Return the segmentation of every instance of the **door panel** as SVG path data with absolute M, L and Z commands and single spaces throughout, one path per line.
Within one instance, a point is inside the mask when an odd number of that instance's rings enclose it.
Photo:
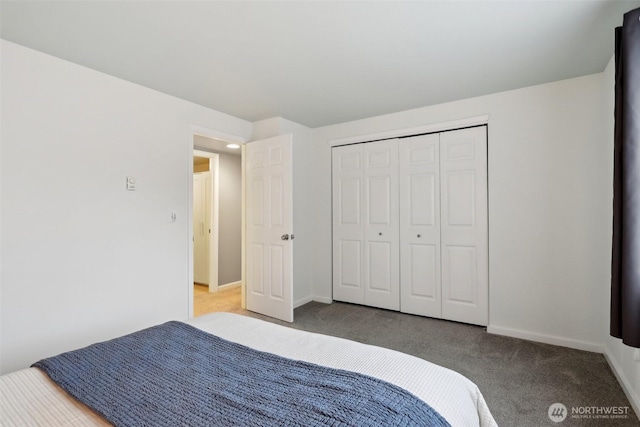
M 442 225 L 441 229 L 442 251 L 442 290 L 443 294 L 442 311 L 443 318 L 468 323 L 487 325 L 488 321 L 488 233 L 487 200 L 487 144 L 485 127 L 480 127 L 442 133 L 440 138 L 441 142 L 441 159 L 442 181 L 441 207 Z
M 193 176 L 193 239 L 194 273 L 194 282 L 201 284 L 209 284 L 209 254 L 208 250 L 209 246 L 209 214 L 210 216 L 208 191 L 210 192 L 210 173 L 204 172 L 202 173 L 195 173 Z M 207 184 L 207 175 L 209 179 Z
M 252 267 L 249 271 L 248 278 L 248 284 L 247 288 L 249 293 L 264 295 L 264 245 L 255 243 L 251 245 L 251 252 L 249 258 L 252 258 Z
M 246 309 L 289 322 L 293 321 L 292 259 L 293 243 L 288 237 L 285 241 L 282 236 L 289 236 L 293 233 L 292 223 L 292 138 L 290 134 L 246 144 L 247 164 L 245 172 L 247 182 L 246 193 L 246 235 L 247 247 L 252 249 L 247 254 L 247 266 Z
M 418 299 L 424 299 L 430 301 L 438 301 L 440 282 L 437 276 L 438 269 L 434 268 L 437 264 L 439 248 L 435 245 L 419 244 L 410 244 L 409 247 L 410 258 L 409 263 L 411 269 L 408 273 L 408 279 L 411 287 L 408 290 L 408 296 Z
M 441 318 L 440 217 L 439 142 L 439 134 L 431 134 L 402 139 L 399 148 L 400 237 L 401 281 L 401 312 Z
M 361 145 L 348 146 L 332 148 L 332 183 L 334 203 L 333 204 L 333 300 L 364 304 L 363 263 L 363 227 L 361 206 L 363 206 L 363 151 Z
M 446 208 L 448 212 L 447 225 L 452 226 L 464 226 L 473 227 L 475 222 L 474 218 L 475 214 L 474 204 L 476 188 L 475 181 L 476 170 L 472 169 L 470 170 L 460 170 L 453 172 L 447 172 L 444 181 L 446 184 L 446 190 L 447 204 Z
M 361 224 L 361 209 L 360 211 L 361 188 L 362 178 L 344 178 L 338 187 L 340 204 L 338 207 L 339 220 L 340 224 L 347 225 L 355 225 L 357 226 Z
M 378 225 L 389 226 L 391 222 L 391 176 L 376 176 L 368 179 L 368 190 L 367 194 L 368 198 L 369 225 Z
M 477 299 L 475 290 L 478 284 L 476 268 L 477 263 L 475 247 L 453 246 L 446 245 L 443 257 L 445 267 L 443 272 L 444 278 L 449 284 L 448 289 L 447 300 L 451 302 L 474 304 Z
M 284 177 L 280 175 L 276 175 L 271 177 L 269 181 L 270 186 L 271 202 L 270 204 L 271 212 L 270 218 L 272 227 L 283 227 L 284 225 L 283 211 L 282 211 L 284 203 L 283 198 L 284 189 L 283 188 L 284 183 L 283 182 Z
M 205 257 L 204 264 L 205 262 L 206 283 L 217 291 L 217 277 L 211 277 L 211 273 L 216 274 L 216 271 L 211 271 L 212 269 L 217 268 L 217 263 L 215 267 L 212 264 L 212 244 L 211 239 L 212 219 L 213 185 L 213 175 L 210 171 L 203 174 L 204 186 L 204 195 L 203 199 L 204 203 L 203 210 L 203 226 L 202 230 L 203 234 L 203 241 Z
M 408 204 L 409 224 L 415 226 L 421 226 L 434 227 L 436 224 L 436 209 L 439 208 L 439 201 L 436 196 L 439 194 L 436 184 L 438 180 L 437 174 L 433 173 L 418 173 L 408 174 Z
M 398 231 L 399 224 L 398 199 L 398 139 L 362 144 L 365 160 L 364 175 L 364 196 L 366 209 L 364 213 L 364 240 L 365 244 L 364 265 L 365 277 L 364 304 L 376 307 L 394 310 L 400 310 L 399 236 Z
M 264 206 L 264 201 L 263 197 L 264 193 L 264 183 L 263 178 L 261 176 L 251 179 L 249 187 L 247 190 L 251 195 L 251 203 L 255 206 Z M 258 227 L 264 225 L 263 216 L 263 209 L 253 209 L 248 217 L 251 221 L 251 225 Z
M 270 268 L 271 274 L 271 278 L 270 282 L 271 284 L 270 291 L 271 291 L 270 298 L 278 300 L 283 300 L 285 294 L 284 289 L 285 285 L 284 280 L 284 253 L 282 245 L 273 245 L 269 248 L 271 249 L 270 258 L 271 264 Z
M 387 242 L 370 242 L 368 246 L 369 259 L 367 261 L 369 272 L 369 291 L 377 291 L 389 294 L 392 291 L 391 286 L 392 282 L 391 277 L 391 268 L 392 263 L 391 258 L 391 245 Z
M 342 240 L 340 243 L 339 259 L 340 259 L 341 270 L 340 283 L 344 286 L 361 289 L 361 264 L 359 261 L 362 256 L 361 246 L 362 242 L 360 241 L 354 241 Z M 352 261 L 357 260 L 357 263 Z

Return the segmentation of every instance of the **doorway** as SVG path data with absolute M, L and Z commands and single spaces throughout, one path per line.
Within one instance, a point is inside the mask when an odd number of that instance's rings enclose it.
M 192 300 L 193 317 L 216 311 L 240 311 L 242 307 L 242 207 L 242 155 L 239 144 L 198 134 L 193 134 L 193 230 L 193 296 Z
M 207 287 L 208 292 L 217 292 L 218 282 L 218 245 L 219 239 L 217 235 L 219 227 L 218 220 L 219 190 L 218 185 L 219 179 L 218 154 L 201 153 L 195 149 L 193 160 L 193 231 L 194 283 Z

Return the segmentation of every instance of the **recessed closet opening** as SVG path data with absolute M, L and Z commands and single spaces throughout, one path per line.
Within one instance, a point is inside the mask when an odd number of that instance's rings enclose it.
M 482 325 L 488 325 L 488 252 L 487 125 L 422 132 L 395 137 L 383 135 L 369 142 L 343 141 L 346 145 L 334 145 L 332 149 L 333 247 L 333 299 L 420 315 Z

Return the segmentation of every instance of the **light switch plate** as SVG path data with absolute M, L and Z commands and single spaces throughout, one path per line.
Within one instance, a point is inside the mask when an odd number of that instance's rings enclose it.
M 126 190 L 129 191 L 135 191 L 136 189 L 136 181 L 135 177 L 131 176 L 127 176 L 126 179 Z

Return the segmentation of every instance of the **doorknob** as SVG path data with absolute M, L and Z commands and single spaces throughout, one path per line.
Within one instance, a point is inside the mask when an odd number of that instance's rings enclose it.
M 281 240 L 289 240 L 289 234 L 284 234 L 281 236 Z

